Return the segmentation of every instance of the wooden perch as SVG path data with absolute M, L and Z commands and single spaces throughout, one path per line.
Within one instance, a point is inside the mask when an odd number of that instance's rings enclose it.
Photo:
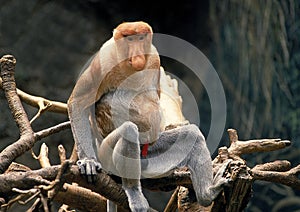
M 6 172 L 5 174 L 0 175 L 0 196 L 7 195 L 12 195 L 12 189 L 15 188 L 26 190 L 31 188 L 35 185 L 49 185 L 49 182 L 55 180 L 57 176 L 61 166 L 60 165 L 50 166 L 51 167 L 42 168 L 37 170 L 17 171 Z M 128 209 L 127 197 L 120 184 L 118 184 L 107 174 L 102 172 L 97 175 L 97 181 L 95 184 L 91 184 L 87 183 L 86 179 L 82 177 L 76 165 L 71 166 L 69 171 L 64 177 L 67 183 L 71 184 L 75 183 L 82 187 L 86 188 L 101 195 L 102 196 L 109 199 L 113 201 L 123 208 Z M 176 186 L 180 182 L 184 182 L 184 185 L 190 185 L 191 181 L 189 178 L 190 173 L 185 171 L 180 172 L 175 172 L 171 175 L 164 178 L 156 179 L 157 184 L 154 184 L 154 179 L 144 179 L 142 183 L 144 188 L 151 190 L 168 190 L 168 188 Z M 16 169 L 11 168 L 12 171 Z

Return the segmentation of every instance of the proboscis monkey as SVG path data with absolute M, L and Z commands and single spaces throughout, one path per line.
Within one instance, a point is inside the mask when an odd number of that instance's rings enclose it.
M 194 189 L 199 203 L 205 206 L 210 205 L 213 200 L 220 192 L 228 180 L 222 177 L 225 166 L 213 177 L 211 157 L 203 136 L 197 126 L 188 124 L 165 131 L 162 122 L 163 116 L 169 108 L 164 108 L 165 112 L 161 110 L 160 101 L 160 95 L 164 93 L 160 89 L 160 73 L 165 74 L 160 69 L 160 59 L 156 49 L 152 44 L 152 29 L 147 23 L 141 22 L 121 23 L 114 31 L 112 38 L 105 43 L 91 61 L 88 66 L 79 78 L 68 102 L 68 110 L 74 139 L 78 147 L 79 160 L 77 163 L 82 174 L 86 175 L 89 181 L 93 181 L 98 169 L 103 169 L 122 178 L 122 186 L 128 196 L 129 206 L 132 211 L 145 211 L 149 210 L 149 205 L 142 192 L 141 188 L 140 179 L 144 177 L 151 178 L 167 175 L 177 167 L 188 166 L 190 170 Z

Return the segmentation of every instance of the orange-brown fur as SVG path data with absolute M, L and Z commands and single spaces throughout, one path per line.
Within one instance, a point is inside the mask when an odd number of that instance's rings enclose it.
M 130 35 L 141 34 L 153 33 L 152 30 L 152 28 L 147 23 L 140 21 L 138 22 L 126 22 L 119 25 L 114 31 L 114 39 L 117 40 Z

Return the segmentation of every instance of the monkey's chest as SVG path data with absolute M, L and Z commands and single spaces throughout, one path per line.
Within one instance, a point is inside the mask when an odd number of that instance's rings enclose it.
M 111 92 L 102 97 L 96 104 L 95 113 L 96 116 L 97 126 L 102 136 L 105 137 L 111 132 L 118 127 L 122 125 L 125 121 L 130 121 L 136 124 L 139 130 L 140 134 L 139 138 L 141 143 L 147 143 L 156 141 L 160 132 L 160 125 L 161 119 L 160 115 L 159 98 L 156 91 L 147 91 L 139 93 L 135 92 L 131 92 L 124 90 L 119 90 L 116 92 Z

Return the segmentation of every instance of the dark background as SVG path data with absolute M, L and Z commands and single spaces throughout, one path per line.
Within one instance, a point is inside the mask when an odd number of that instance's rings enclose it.
M 172 35 L 184 39 L 200 49 L 209 59 L 218 73 L 225 89 L 227 102 L 227 117 L 226 128 L 237 128 L 241 140 L 260 138 L 277 138 L 288 139 L 294 142 L 292 146 L 284 150 L 262 154 L 247 155 L 249 166 L 278 159 L 288 159 L 295 165 L 300 162 L 300 47 L 299 43 L 300 33 L 300 2 L 296 0 L 236 1 L 235 0 L 189 1 L 135 1 L 79 0 L 75 1 L 17 0 L 6 1 L 0 0 L 0 55 L 13 54 L 17 60 L 16 78 L 18 87 L 28 93 L 59 101 L 66 102 L 82 66 L 100 47 L 105 41 L 111 37 L 113 28 L 122 22 L 141 20 L 148 22 L 156 32 Z M 300 193 L 285 186 L 269 183 L 255 182 L 252 200 L 246 211 L 287 211 L 300 210 Z M 210 104 L 206 93 L 201 84 L 184 66 L 164 57 L 162 63 L 166 70 L 181 78 L 190 88 L 198 102 L 201 120 L 201 129 L 207 136 L 210 124 Z M 0 145 L 1 149 L 18 138 L 18 130 L 9 111 L 3 92 L 0 92 Z M 37 153 L 42 142 L 49 144 L 52 163 L 58 163 L 56 146 L 63 143 L 69 154 L 72 148 L 72 138 L 70 129 L 39 142 L 33 149 Z M 32 125 L 35 131 L 51 126 L 67 119 L 65 115 L 46 113 Z M 34 168 L 38 168 L 38 164 L 28 153 L 17 160 Z M 165 195 L 158 193 L 150 203 L 159 210 L 166 203 L 162 201 Z M 30 117 L 34 116 L 36 109 L 24 105 Z M 220 145 L 228 145 L 226 131 Z

